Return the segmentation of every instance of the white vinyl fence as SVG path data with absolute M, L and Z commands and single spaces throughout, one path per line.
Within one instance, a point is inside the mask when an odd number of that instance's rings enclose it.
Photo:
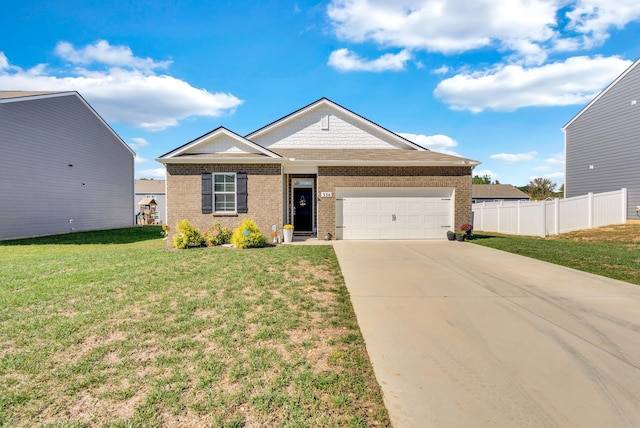
M 476 203 L 472 205 L 474 231 L 495 232 L 505 234 L 518 235 L 539 236 L 543 237 L 576 230 L 592 228 L 615 224 L 626 224 L 627 188 L 617 191 L 595 194 L 591 193 L 587 195 L 571 198 L 540 201 L 509 201 Z

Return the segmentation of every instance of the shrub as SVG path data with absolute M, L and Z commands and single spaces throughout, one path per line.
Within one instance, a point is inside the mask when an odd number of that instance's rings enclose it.
M 184 219 L 177 223 L 176 228 L 177 231 L 173 238 L 173 246 L 179 249 L 184 249 L 190 246 L 200 246 L 204 243 L 204 239 L 198 229 L 191 225 L 189 221 Z
M 228 244 L 231 242 L 231 237 L 232 233 L 230 229 L 226 227 L 221 226 L 219 222 L 215 222 L 211 228 L 204 232 L 206 246 L 215 246 L 219 245 Z
M 237 248 L 258 248 L 266 245 L 267 240 L 253 220 L 249 218 L 243 220 L 239 227 L 234 230 L 231 237 L 231 243 Z

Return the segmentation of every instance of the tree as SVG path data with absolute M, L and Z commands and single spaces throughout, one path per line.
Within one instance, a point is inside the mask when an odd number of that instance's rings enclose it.
M 481 177 L 480 177 L 477 175 L 475 175 L 472 180 L 472 184 L 492 184 L 491 181 L 491 179 L 489 175 L 485 175 Z
M 530 181 L 526 188 L 526 193 L 530 196 L 532 200 L 543 200 L 550 197 L 555 197 L 555 190 L 558 185 L 550 180 L 551 179 L 538 177 Z

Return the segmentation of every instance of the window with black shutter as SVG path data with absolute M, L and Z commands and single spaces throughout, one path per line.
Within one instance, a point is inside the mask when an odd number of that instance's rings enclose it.
M 248 213 L 247 192 L 247 174 L 242 171 L 237 173 L 202 173 L 202 214 L 221 213 Z
M 211 214 L 213 209 L 212 188 L 212 173 L 202 173 L 202 214 Z
M 248 213 L 247 188 L 247 174 L 243 172 L 239 172 L 236 174 L 237 186 L 237 213 Z

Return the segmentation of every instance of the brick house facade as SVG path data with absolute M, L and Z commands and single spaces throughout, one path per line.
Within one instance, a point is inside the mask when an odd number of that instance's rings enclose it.
M 209 228 L 216 221 L 233 229 L 246 217 L 252 218 L 268 237 L 274 225 L 280 234 L 284 223 L 294 224 L 296 233 L 333 237 L 339 239 L 423 239 L 444 237 L 447 230 L 452 230 L 471 220 L 471 177 L 476 161 L 429 151 L 324 98 L 244 137 L 223 128 L 219 128 L 158 158 L 167 169 L 167 224 L 172 225 L 185 218 L 201 230 Z

